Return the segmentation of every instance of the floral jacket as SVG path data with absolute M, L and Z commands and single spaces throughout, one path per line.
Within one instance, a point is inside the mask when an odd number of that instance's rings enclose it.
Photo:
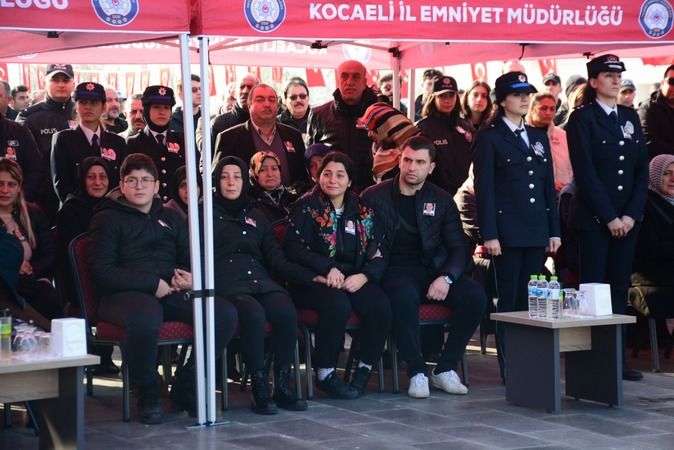
M 289 217 L 289 226 L 285 235 L 284 248 L 289 259 L 305 266 L 320 274 L 326 275 L 334 266 L 347 275 L 364 273 L 370 281 L 376 282 L 381 279 L 385 266 L 381 251 L 381 245 L 383 241 L 382 228 L 375 219 L 373 210 L 364 206 L 357 195 L 349 191 L 346 195 L 343 214 L 337 219 L 334 207 L 328 198 L 316 186 L 295 203 Z

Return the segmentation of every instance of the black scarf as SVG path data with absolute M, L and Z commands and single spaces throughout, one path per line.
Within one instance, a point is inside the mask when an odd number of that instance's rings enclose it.
M 241 159 L 235 156 L 225 156 L 217 164 L 212 173 L 212 183 L 214 190 L 213 201 L 225 210 L 230 216 L 238 216 L 241 211 L 245 208 L 248 202 L 247 192 L 250 184 L 249 177 L 248 168 L 245 162 Z M 220 189 L 220 176 L 225 165 L 236 165 L 240 167 L 242 175 L 243 186 L 240 194 L 238 198 L 234 200 L 227 199 L 222 196 Z

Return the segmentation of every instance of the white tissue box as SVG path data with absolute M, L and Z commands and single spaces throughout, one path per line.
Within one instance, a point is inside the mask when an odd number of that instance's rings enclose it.
M 74 318 L 64 318 L 62 319 L 53 319 L 51 322 L 51 346 L 53 354 L 66 357 L 87 355 L 87 345 L 85 323 L 84 319 Z
M 586 283 L 580 285 L 581 298 L 580 303 L 580 313 L 584 315 L 595 316 L 611 315 L 613 313 L 612 308 L 610 285 L 602 283 Z

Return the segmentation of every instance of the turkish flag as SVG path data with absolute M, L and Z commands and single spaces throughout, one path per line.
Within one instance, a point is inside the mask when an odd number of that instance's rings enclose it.
M 231 82 L 236 82 L 236 66 L 232 65 L 225 65 L 225 82 L 228 86 Z
M 215 84 L 214 70 L 212 65 L 209 65 L 209 96 L 216 96 L 217 92 Z
M 258 66 L 248 66 L 248 72 L 254 75 L 260 83 L 262 81 L 261 70 L 262 69 Z
M 273 67 L 272 70 L 272 81 L 279 84 L 282 83 L 283 79 L 283 68 L 281 67 Z
M 0 79 L 5 80 L 5 82 L 8 78 L 8 68 L 6 63 L 0 63 Z
M 37 86 L 38 84 L 38 89 L 45 89 L 46 85 L 46 66 L 42 65 L 37 66 L 38 81 Z
M 31 90 L 31 74 L 30 65 L 28 64 L 22 64 L 22 84 L 30 88 Z
M 488 82 L 487 73 L 487 68 L 485 63 L 475 63 L 471 65 L 472 77 L 474 81 L 478 80 Z
M 306 69 L 306 79 L 308 87 L 324 87 L 326 86 L 324 78 L 322 73 L 322 69 L 314 68 L 312 69 Z
M 557 74 L 557 70 L 556 59 L 548 58 L 550 59 L 540 59 L 539 61 L 539 65 L 541 72 L 542 76 L 544 77 L 549 73 L 553 73 Z
M 129 97 L 135 93 L 134 88 L 135 90 L 135 80 L 136 76 L 135 72 L 127 72 L 126 75 L 126 93 L 127 97 Z
M 651 57 L 641 58 L 643 64 L 656 66 L 663 65 L 669 65 L 674 64 L 674 57 L 670 56 L 662 56 L 658 57 Z
M 150 70 L 142 70 L 141 72 L 140 83 L 140 87 L 143 92 L 149 85 L 150 79 Z
M 160 68 L 160 84 L 164 86 L 169 86 L 169 85 L 171 78 L 171 71 L 170 67 L 162 67 L 164 68 Z
M 112 89 L 118 90 L 118 73 L 116 72 L 109 72 L 107 75 L 107 84 L 108 86 L 114 88 Z

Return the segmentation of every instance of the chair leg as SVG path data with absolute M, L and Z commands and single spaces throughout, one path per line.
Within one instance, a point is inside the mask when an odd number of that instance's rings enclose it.
M 167 384 L 171 384 L 173 379 L 172 372 L 172 365 L 171 361 L 172 357 L 172 350 L 173 346 L 169 345 L 164 345 L 160 347 L 163 373 L 164 375 L 164 379 Z
M 302 399 L 301 382 L 300 361 L 299 352 L 299 344 L 296 339 L 294 354 L 294 370 L 296 394 L 296 399 L 301 400 Z
M 3 407 L 4 413 L 4 428 L 11 428 L 12 422 L 12 420 L 11 403 L 4 403 Z
M 90 367 L 85 367 L 86 381 L 86 390 L 87 396 L 93 396 L 93 375 L 92 371 L 94 366 L 88 366 Z
M 221 358 L 222 362 L 221 363 L 222 367 L 221 376 L 221 410 L 225 412 L 228 408 L 228 377 L 227 348 L 226 345 Z
M 355 348 L 359 337 L 355 337 L 352 335 L 351 345 L 348 353 L 345 367 L 344 378 L 344 382 L 349 383 L 351 375 L 353 370 L 354 362 L 356 356 L 356 352 Z
M 123 401 L 123 422 L 130 422 L 130 381 L 128 365 L 124 356 L 124 349 L 121 349 L 122 355 L 122 365 Z
M 32 402 L 26 400 L 25 404 L 27 412 L 30 418 L 33 429 L 34 429 L 34 433 L 36 437 L 39 436 L 40 431 L 38 422 L 34 412 L 34 408 L 32 406 Z
M 388 341 L 389 352 L 391 356 L 392 383 L 392 392 L 396 394 L 400 392 L 399 387 L 399 379 L 397 351 L 397 346 L 395 338 L 392 334 Z
M 378 381 L 378 392 L 381 393 L 385 392 L 384 368 L 383 356 L 380 356 L 377 363 Z
M 302 330 L 305 341 L 305 361 L 307 385 L 307 400 L 313 400 L 313 371 L 312 367 L 311 354 L 311 335 L 308 327 L 304 326 L 303 325 Z
M 480 341 L 481 353 L 482 355 L 486 355 L 487 351 L 487 342 L 488 334 L 484 332 L 483 327 L 484 326 L 480 325 L 480 333 L 479 331 Z
M 653 317 L 649 317 L 648 320 L 651 354 L 652 366 L 654 372 L 660 372 L 659 350 L 657 336 L 656 321 Z
M 469 386 L 469 381 L 468 368 L 467 357 L 464 351 L 461 361 L 462 372 L 463 382 L 464 385 Z

